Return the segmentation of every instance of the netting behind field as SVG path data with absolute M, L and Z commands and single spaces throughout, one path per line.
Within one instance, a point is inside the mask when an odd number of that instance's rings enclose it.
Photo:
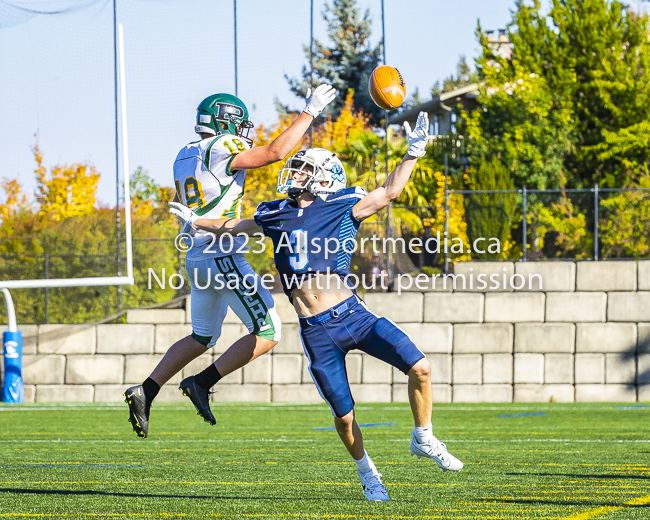
M 0 178 L 18 181 L 22 189 L 15 200 L 8 199 L 3 211 L 0 238 L 0 276 L 5 280 L 117 276 L 118 228 L 116 224 L 115 203 L 121 195 L 117 182 L 114 38 L 113 9 L 109 1 L 11 1 L 0 3 L 0 129 Z M 118 290 L 113 287 L 17 290 L 12 293 L 19 323 L 46 322 L 49 314 L 54 321 L 62 321 L 96 319 L 115 312 Z M 87 182 L 97 183 L 97 202 L 88 186 Z M 100 174 L 99 179 L 91 180 L 95 172 Z
M 91 161 L 102 174 L 99 188 L 105 202 L 115 205 L 115 128 L 113 38 L 113 12 L 109 2 L 57 2 L 55 14 L 39 14 L 53 9 L 52 2 L 35 2 L 3 2 L 0 6 L 0 46 L 1 50 L 0 69 L 0 141 L 2 177 L 19 179 L 31 199 L 36 185 L 33 172 L 36 166 L 32 149 L 38 141 L 46 165 Z
M 63 0 L 13 0 L 0 3 L 0 155 L 0 177 L 18 181 L 22 189 L 13 204 L 7 199 L 7 209 L 0 239 L 0 277 L 5 280 L 115 276 L 126 274 L 123 178 L 139 168 L 159 187 L 173 186 L 172 166 L 179 149 L 197 137 L 194 131 L 196 108 L 201 99 L 219 92 L 236 93 L 248 106 L 252 121 L 258 126 L 276 121 L 275 96 L 282 103 L 297 107 L 303 103 L 289 92 L 284 75 L 298 77 L 306 60 L 303 48 L 310 39 L 310 2 L 282 4 L 253 0 L 238 3 L 236 50 L 234 1 L 182 0 L 157 1 Z M 147 268 L 182 273 L 183 255 L 177 251 L 173 240 L 178 230 L 175 220 L 167 218 L 162 203 L 170 192 L 155 194 L 133 214 L 134 287 L 117 287 L 16 290 L 14 294 L 19 323 L 83 321 L 102 318 L 123 309 L 165 301 L 188 290 L 147 289 Z M 52 204 L 44 216 L 43 194 L 48 190 L 37 174 L 36 151 L 40 151 L 47 181 L 56 165 L 71 165 L 66 182 L 73 183 L 81 165 L 93 166 L 98 175 L 96 198 L 70 214 Z M 124 25 L 124 36 L 130 172 L 122 172 L 119 79 L 116 74 L 115 33 L 116 22 Z M 67 199 L 78 201 L 82 196 L 71 188 L 49 192 L 54 203 Z M 323 33 L 322 3 L 316 2 L 315 29 Z

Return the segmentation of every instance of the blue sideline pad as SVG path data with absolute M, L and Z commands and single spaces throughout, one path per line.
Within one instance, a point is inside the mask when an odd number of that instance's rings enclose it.
M 378 423 L 360 424 L 359 427 L 367 427 L 386 426 L 395 425 L 398 423 L 394 422 L 387 422 L 385 423 Z M 313 428 L 313 430 L 319 430 L 317 431 L 328 430 L 335 430 L 335 427 L 323 427 L 319 428 Z
M 528 413 L 512 414 L 508 414 L 500 415 L 497 417 L 504 418 L 519 417 L 538 416 L 542 416 L 547 414 L 544 412 L 537 412 L 535 413 Z
M 617 406 L 616 409 L 618 410 L 622 410 L 641 409 L 647 408 L 650 406 L 648 405 L 633 405 L 631 406 Z

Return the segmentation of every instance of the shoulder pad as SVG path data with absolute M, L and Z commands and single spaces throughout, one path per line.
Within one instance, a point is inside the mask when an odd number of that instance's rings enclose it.
M 346 201 L 355 203 L 359 200 L 365 197 L 368 193 L 364 189 L 359 186 L 354 186 L 356 187 L 351 187 L 342 189 L 334 193 L 327 196 L 326 201 L 331 202 Z
M 182 148 L 180 150 L 177 155 L 176 160 L 180 160 L 189 156 L 196 156 L 201 154 L 201 141 L 194 141 L 187 144 Z
M 244 139 L 238 137 L 238 136 L 230 134 L 225 134 L 218 137 L 216 142 L 220 144 L 218 145 L 225 150 L 223 151 L 230 151 L 231 148 L 233 153 L 238 153 L 242 151 L 248 150 L 250 148 Z M 229 144 L 230 148 L 227 147 L 225 143 Z M 232 141 L 237 141 L 236 143 Z
M 286 199 L 279 199 L 281 200 L 269 201 L 261 202 L 257 207 L 255 213 L 256 216 L 259 216 L 281 210 L 287 203 Z

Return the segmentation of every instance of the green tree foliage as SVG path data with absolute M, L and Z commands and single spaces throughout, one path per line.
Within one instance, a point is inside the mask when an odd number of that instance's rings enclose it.
M 541 12 L 539 0 L 533 0 L 532 4 L 519 0 L 508 28 L 509 39 L 512 44 L 512 60 L 495 55 L 491 44 L 478 28 L 483 53 L 477 61 L 484 82 L 479 100 L 484 108 L 466 117 L 466 136 L 470 139 L 473 165 L 477 165 L 483 155 L 500 157 L 519 185 L 542 188 L 558 187 L 562 173 L 570 186 L 590 186 L 596 182 L 609 187 L 626 185 L 648 162 L 650 139 L 650 43 L 647 14 L 633 14 L 622 2 L 606 0 L 554 0 L 548 17 Z
M 555 39 L 558 50 L 552 57 L 558 70 L 564 69 L 570 73 L 549 75 L 551 87 L 571 102 L 576 128 L 576 141 L 566 159 L 567 177 L 577 183 L 591 184 L 597 182 L 610 187 L 623 186 L 641 165 L 648 165 L 650 105 L 650 39 L 647 15 L 638 16 L 631 12 L 621 2 L 601 0 L 555 0 L 550 14 L 559 32 Z
M 470 165 L 477 170 L 485 160 L 502 162 L 518 187 L 526 185 L 530 188 L 541 189 L 559 188 L 563 166 L 563 160 L 569 148 L 570 112 L 556 104 L 554 97 L 543 78 L 535 73 L 526 73 L 516 65 L 509 69 L 511 76 L 503 83 L 503 72 L 493 67 L 486 69 L 486 82 L 481 85 L 479 98 L 480 108 L 470 114 L 463 112 L 465 124 L 464 132 L 468 145 Z
M 498 238 L 503 247 L 510 238 L 511 228 L 516 205 L 516 194 L 491 194 L 477 193 L 464 196 L 468 236 L 472 243 L 479 238 L 485 239 L 481 248 L 486 250 L 490 238 Z M 514 184 L 506 168 L 494 158 L 490 161 L 482 161 L 476 173 L 472 178 L 472 190 L 514 190 Z M 480 257 L 488 259 L 500 258 L 500 254 L 487 252 Z
M 372 23 L 368 8 L 361 19 L 356 0 L 332 0 L 332 4 L 326 4 L 323 15 L 328 27 L 329 46 L 314 39 L 314 85 L 325 81 L 344 93 L 352 88 L 356 93 L 354 100 L 355 111 L 361 109 L 370 116 L 373 123 L 378 123 L 384 112 L 371 100 L 367 87 L 370 75 L 374 69 L 380 64 L 381 44 L 373 48 L 370 44 L 371 27 Z M 310 86 L 309 47 L 305 45 L 304 49 L 308 64 L 302 67 L 301 78 L 286 78 L 292 92 L 303 98 Z M 336 118 L 344 106 L 344 96 L 340 96 L 325 110 Z
M 562 191 L 556 200 L 550 201 L 551 197 L 555 198 L 555 194 L 533 194 L 527 208 L 528 246 L 528 258 L 532 260 L 548 258 L 570 258 L 583 259 L 593 257 L 593 234 L 587 228 L 586 216 L 583 209 L 567 196 L 567 192 Z
M 600 232 L 601 252 L 603 258 L 647 258 L 650 254 L 650 194 L 646 191 L 624 191 L 603 196 L 600 205 Z M 647 171 L 637 181 L 640 188 L 650 189 L 650 176 Z
M 0 208 L 0 275 L 2 280 L 117 276 L 116 209 L 96 206 L 95 197 L 99 175 L 90 164 L 75 164 L 52 167 L 48 176 L 39 148 L 35 146 L 37 189 L 37 202 L 31 205 L 16 180 L 3 180 L 2 187 L 5 193 L 5 202 Z M 139 167 L 131 178 L 133 250 L 135 285 L 121 287 L 121 308 L 139 307 L 165 302 L 177 295 L 177 291 L 167 286 L 163 291 L 155 283 L 148 289 L 148 269 L 152 268 L 160 277 L 164 267 L 168 277 L 179 269 L 178 254 L 173 242 L 179 226 L 162 202 L 172 199 L 173 190 L 159 186 Z M 117 289 L 113 287 L 50 288 L 48 310 L 50 323 L 76 323 L 100 320 L 117 312 Z M 23 323 L 43 323 L 45 319 L 45 289 L 12 290 L 18 322 Z M 120 245 L 121 269 L 125 273 L 125 246 L 123 233 Z M 123 208 L 119 219 L 124 222 Z
M 110 276 L 117 276 L 117 263 L 115 233 L 115 209 L 103 207 L 83 216 L 73 216 L 63 220 L 52 222 L 31 235 L 23 235 L 23 247 L 20 255 L 3 252 L 0 256 L 0 270 L 3 279 L 38 279 L 46 277 L 46 252 L 48 256 L 49 278 L 72 278 Z M 167 230 L 147 217 L 133 214 L 133 252 L 135 285 L 122 287 L 121 304 L 123 309 L 140 307 L 165 302 L 176 296 L 177 292 L 167 285 L 164 291 L 154 283 L 149 291 L 147 271 L 150 267 L 160 276 L 162 269 L 166 269 L 167 277 L 178 270 L 177 252 L 173 243 L 175 232 L 172 221 Z M 49 321 L 53 323 L 83 323 L 102 319 L 117 312 L 117 288 L 108 287 L 86 287 L 49 289 Z M 18 322 L 23 323 L 43 323 L 45 319 L 45 290 L 41 289 L 12 291 Z M 125 272 L 125 250 L 122 242 L 121 253 L 121 270 Z M 4 249 L 4 236 L 0 241 L 0 248 Z M 28 219 L 38 218 L 33 213 Z

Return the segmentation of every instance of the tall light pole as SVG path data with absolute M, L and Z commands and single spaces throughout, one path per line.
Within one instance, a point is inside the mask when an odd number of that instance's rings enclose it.
M 313 0 L 310 0 L 310 87 L 313 91 L 314 87 L 313 82 L 313 58 L 314 54 L 313 49 L 313 29 L 314 13 L 314 9 Z M 309 130 L 309 141 L 310 149 L 313 145 L 313 125 L 310 125 Z
M 233 10 L 234 14 L 233 18 L 234 26 L 234 78 L 235 96 L 238 97 L 238 70 L 237 47 L 237 0 L 233 0 Z
M 389 159 L 388 136 L 388 116 L 389 112 L 386 110 L 384 114 L 385 146 L 385 164 L 386 178 L 389 174 Z M 383 64 L 386 65 L 386 46 L 385 23 L 385 15 L 384 0 L 381 0 L 382 41 L 383 59 Z M 392 208 L 390 204 L 387 206 L 386 221 L 386 238 L 392 238 Z M 387 249 L 387 266 L 388 282 L 392 281 L 394 276 L 393 261 L 393 256 L 389 247 Z

